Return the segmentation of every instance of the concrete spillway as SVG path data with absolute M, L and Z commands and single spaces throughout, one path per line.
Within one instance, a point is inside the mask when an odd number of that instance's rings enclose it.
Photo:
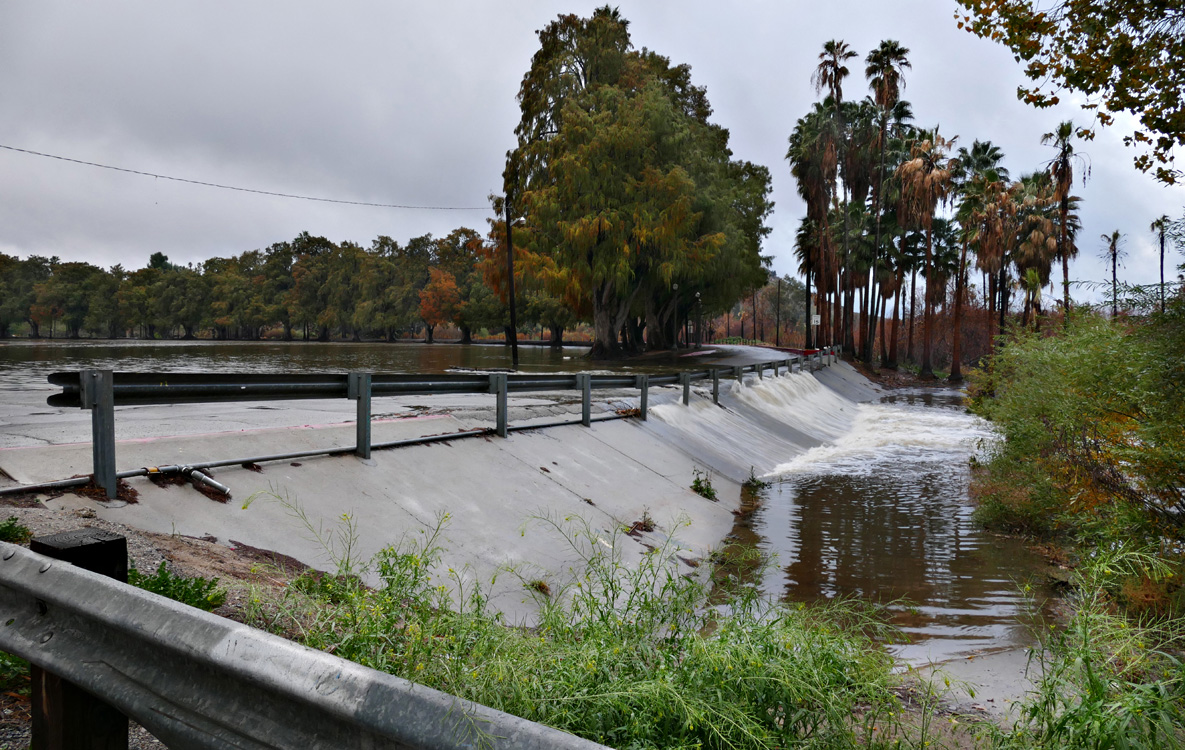
M 563 584 L 580 570 L 580 556 L 543 517 L 574 528 L 586 524 L 596 543 L 614 541 L 627 563 L 654 547 L 678 550 L 671 558 L 683 566 L 707 555 L 732 529 L 742 481 L 752 473 L 760 476 L 811 448 L 832 441 L 850 429 L 856 401 L 873 399 L 876 390 L 843 363 L 814 374 L 800 373 L 728 384 L 717 407 L 706 391 L 695 392 L 688 407 L 669 394 L 652 393 L 650 420 L 625 420 L 512 433 L 508 438 L 481 437 L 378 451 L 366 462 L 351 455 L 324 456 L 217 470 L 216 478 L 234 491 L 230 503 L 216 503 L 186 486 L 159 486 L 141 477 L 129 481 L 139 495 L 137 504 L 103 503 L 71 495 L 45 501 L 58 507 L 88 505 L 103 519 L 150 531 L 207 537 L 281 552 L 320 568 L 332 568 L 334 556 L 345 554 L 342 532 L 350 528 L 351 554 L 359 561 L 432 527 L 446 514 L 443 562 L 466 579 L 488 582 L 509 565 L 527 577 Z M 157 466 L 351 445 L 353 425 L 339 424 L 318 427 L 276 428 L 120 441 L 117 446 L 118 467 Z M 90 473 L 90 445 L 80 444 L 0 450 L 0 469 L 21 485 Z M 463 431 L 475 426 L 471 411 L 376 421 L 373 427 L 376 442 Z M 529 615 L 533 604 L 516 576 L 500 575 L 490 601 L 513 618 Z M 709 472 L 720 500 L 712 503 L 689 490 L 695 472 Z M 654 522 L 654 530 L 627 537 L 620 533 L 645 516 Z M 327 538 L 338 539 L 336 548 L 327 549 Z M 526 398 L 518 407 L 530 412 Z

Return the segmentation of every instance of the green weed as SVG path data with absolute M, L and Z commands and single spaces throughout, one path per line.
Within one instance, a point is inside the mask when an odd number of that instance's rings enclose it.
M 755 474 L 755 467 L 751 466 L 749 476 L 742 485 L 742 488 L 751 492 L 767 488 L 772 484 L 759 478 Z
M 11 516 L 6 521 L 0 522 L 0 541 L 18 544 L 22 544 L 28 541 L 32 537 L 32 532 L 26 527 L 19 523 L 19 519 L 15 516 Z
M 534 521 L 558 537 L 580 561 L 573 569 L 549 575 L 546 592 L 534 585 L 541 577 L 511 569 L 539 605 L 538 617 L 531 626 L 508 627 L 487 605 L 486 587 L 473 583 L 465 572 L 448 569 L 443 586 L 429 572 L 440 569 L 442 517 L 435 528 L 382 551 L 366 568 L 366 577 L 379 583 L 367 588 L 348 576 L 322 576 L 319 587 L 290 586 L 271 629 L 297 636 L 303 643 L 447 692 L 619 748 L 731 748 L 848 747 L 871 741 L 871 728 L 855 717 L 871 712 L 884 718 L 900 712 L 889 688 L 890 658 L 865 635 L 875 624 L 853 606 L 787 608 L 761 599 L 753 587 L 741 587 L 728 603 L 710 604 L 710 577 L 685 578 L 673 561 L 677 549 L 672 541 L 628 565 L 622 558 L 622 547 L 636 544 L 623 529 L 603 533 L 576 519 L 541 517 Z
M 1185 643 L 1185 630 L 1180 621 L 1166 620 L 1142 627 L 1117 614 L 1109 593 L 1119 580 L 1136 576 L 1158 577 L 1170 574 L 1170 568 L 1152 554 L 1116 548 L 1082 565 L 1076 572 L 1073 590 L 1074 615 L 1064 631 L 1053 629 L 1041 635 L 1041 647 L 1035 651 L 1030 671 L 1037 674 L 1035 691 L 1021 705 L 1021 720 L 1010 733 L 996 732 L 994 744 L 1002 748 L 1185 748 L 1185 674 L 1178 651 Z
M 693 469 L 694 478 L 689 488 L 694 492 L 705 498 L 714 502 L 718 500 L 717 493 L 711 482 L 711 476 L 710 472 L 702 472 L 697 469 Z
M 29 663 L 23 659 L 4 652 L 0 652 L 0 693 L 10 694 L 24 697 L 30 694 Z
M 189 577 L 175 574 L 169 571 L 166 561 L 162 561 L 155 574 L 147 575 L 140 572 L 133 566 L 129 566 L 128 583 L 143 589 L 180 602 L 187 605 L 209 611 L 215 609 L 224 603 L 227 595 L 226 590 L 217 588 L 218 578 L 208 579 L 199 576 Z

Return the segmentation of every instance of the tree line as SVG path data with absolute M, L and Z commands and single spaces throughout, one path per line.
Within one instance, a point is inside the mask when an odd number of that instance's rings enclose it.
M 437 326 L 452 325 L 467 343 L 476 330 L 505 330 L 508 318 L 505 292 L 492 270 L 493 248 L 476 231 L 462 227 L 439 239 L 426 234 L 401 243 L 382 235 L 366 247 L 350 241 L 338 243 L 305 232 L 292 240 L 227 258 L 212 258 L 194 266 L 173 265 L 163 253 L 153 253 L 146 268 L 129 271 L 119 265 L 104 269 L 88 263 L 33 256 L 23 259 L 0 254 L 0 337 L 9 337 L 17 325 L 24 324 L 32 338 L 46 335 L 161 338 L 259 339 L 268 329 L 278 329 L 285 340 L 373 337 L 392 341 L 407 333 L 421 331 L 430 341 Z M 556 345 L 576 318 L 557 300 L 529 284 L 516 299 L 524 323 L 549 327 Z

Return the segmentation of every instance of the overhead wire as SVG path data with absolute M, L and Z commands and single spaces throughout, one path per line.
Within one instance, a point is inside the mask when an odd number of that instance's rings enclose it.
M 489 211 L 491 206 L 422 206 L 366 202 L 300 195 L 240 187 L 165 175 L 127 168 L 103 164 L 0 144 L 1 149 L 83 165 L 154 178 L 221 189 L 269 196 L 318 202 L 369 207 L 421 210 L 462 211 Z

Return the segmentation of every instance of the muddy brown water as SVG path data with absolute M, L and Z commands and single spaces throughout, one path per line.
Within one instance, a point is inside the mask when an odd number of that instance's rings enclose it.
M 1045 562 L 1018 540 L 985 532 L 973 523 L 969 488 L 971 456 L 988 448 L 994 437 L 985 422 L 967 413 L 959 391 L 896 392 L 873 404 L 861 405 L 852 430 L 835 442 L 810 451 L 781 466 L 758 495 L 756 509 L 736 525 L 734 539 L 770 555 L 774 561 L 758 583 L 767 595 L 795 603 L 852 597 L 883 604 L 906 641 L 890 646 L 900 660 L 914 666 L 1032 645 L 1032 625 L 1049 593 L 1036 583 L 1026 598 L 1025 585 L 1038 580 Z

